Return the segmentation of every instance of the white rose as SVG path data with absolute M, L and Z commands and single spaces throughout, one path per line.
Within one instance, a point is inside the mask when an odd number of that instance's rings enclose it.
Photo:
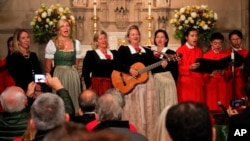
M 180 11 L 180 13 L 184 13 L 185 12 L 185 8 L 181 8 Z
M 36 23 L 32 21 L 30 24 L 32 26 L 36 25 L 34 24 Z
M 46 10 L 48 11 L 46 12 L 52 12 L 52 9 L 50 8 Z
M 214 19 L 217 20 L 218 18 L 218 17 L 217 13 L 214 13 Z
M 46 24 L 45 27 L 46 28 L 50 27 Z
M 205 30 L 209 29 L 208 28 L 208 25 L 206 24 L 205 24 L 201 27 Z
M 47 17 L 47 13 L 45 12 L 44 11 L 41 15 L 42 18 L 46 18 Z
M 196 18 L 197 14 L 196 12 L 192 12 L 191 15 L 192 18 Z
M 64 10 L 61 6 L 58 10 L 59 12 L 63 12 Z
M 185 20 L 184 23 L 187 24 L 190 22 L 187 20 Z
M 60 17 L 62 18 L 60 19 L 66 19 L 66 16 L 64 15 Z
M 70 17 L 71 20 L 75 20 L 75 18 L 72 14 Z
M 184 28 L 181 26 L 178 27 L 179 31 L 180 30 Z
M 45 4 L 43 2 L 41 5 L 42 8 L 45 8 Z
M 185 15 L 181 15 L 180 18 L 183 22 L 186 18 Z
M 66 12 L 67 11 L 69 11 L 71 10 L 67 7 L 65 7 Z
M 201 5 L 202 10 L 203 9 L 205 9 L 209 6 L 205 5 Z
M 48 12 L 47 15 L 50 16 L 51 16 L 51 12 Z
M 54 24 L 51 20 L 49 23 L 50 26 Z
M 179 18 L 179 15 L 178 14 L 174 14 L 174 18 Z

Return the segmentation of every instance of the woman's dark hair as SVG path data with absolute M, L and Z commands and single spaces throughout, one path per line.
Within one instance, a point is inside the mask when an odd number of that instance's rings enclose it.
M 210 41 L 212 41 L 216 39 L 218 39 L 224 41 L 224 37 L 221 33 L 217 32 L 216 32 L 212 34 L 210 38 Z
M 155 31 L 154 38 L 154 44 L 157 45 L 155 40 L 158 33 L 160 33 L 160 32 L 164 34 L 164 35 L 167 40 L 168 41 L 164 43 L 166 44 L 164 44 L 166 48 L 168 46 L 169 38 L 169 37 L 166 31 L 161 29 L 157 29 L 159 30 Z
M 242 39 L 243 39 L 243 35 L 241 31 L 239 30 L 234 30 L 230 32 L 229 35 L 229 41 L 231 38 L 231 36 L 235 34 L 236 35 Z
M 7 43 L 8 55 L 7 55 L 8 57 L 11 53 L 10 48 L 9 50 L 11 40 L 13 43 L 13 36 L 12 36 L 8 38 Z M 11 46 L 14 46 L 14 42 L 13 45 Z
M 181 45 L 184 45 L 187 41 L 185 37 L 187 37 L 191 31 L 197 31 L 198 33 L 198 30 L 192 27 L 188 27 L 190 28 L 187 28 L 182 37 L 181 41 Z

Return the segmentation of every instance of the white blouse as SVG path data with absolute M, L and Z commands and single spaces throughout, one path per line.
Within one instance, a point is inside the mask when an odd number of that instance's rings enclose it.
M 50 59 L 54 59 L 54 55 L 56 51 L 56 47 L 53 41 L 51 39 L 47 44 L 45 50 L 45 58 Z M 79 40 L 75 40 L 76 57 L 77 59 L 81 58 L 81 45 Z

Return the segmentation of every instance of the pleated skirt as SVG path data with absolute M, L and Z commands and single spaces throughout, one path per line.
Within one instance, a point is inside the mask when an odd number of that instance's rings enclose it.
M 78 98 L 81 92 L 81 85 L 80 78 L 78 72 L 75 67 L 71 66 L 56 66 L 54 71 L 53 76 L 58 77 L 65 89 L 66 88 L 69 92 L 69 94 L 73 102 L 76 113 L 79 109 Z

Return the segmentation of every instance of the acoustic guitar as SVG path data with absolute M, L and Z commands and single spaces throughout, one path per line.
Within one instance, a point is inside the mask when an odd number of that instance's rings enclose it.
M 145 66 L 143 63 L 138 62 L 133 64 L 131 67 L 132 68 L 138 71 L 139 75 L 136 77 L 134 77 L 127 73 L 122 72 L 115 70 L 112 71 L 111 78 L 113 86 L 118 89 L 124 94 L 126 94 L 128 93 L 138 84 L 146 82 L 148 78 L 148 71 L 149 71 L 161 65 L 162 60 L 159 61 L 150 65 L 146 67 Z M 174 55 L 174 57 L 172 56 L 167 58 L 166 60 L 169 61 L 176 61 L 180 58 L 178 57 L 180 56 Z

